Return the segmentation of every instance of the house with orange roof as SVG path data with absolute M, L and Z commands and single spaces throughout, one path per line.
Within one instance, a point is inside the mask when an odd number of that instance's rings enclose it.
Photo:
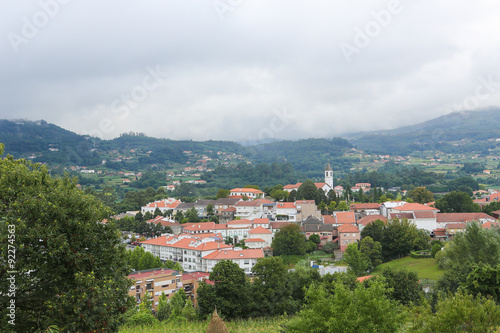
M 235 188 L 231 190 L 230 189 L 230 193 L 229 197 L 246 197 L 250 199 L 255 199 L 264 198 L 264 192 L 253 188 Z
M 345 223 L 337 227 L 338 233 L 338 242 L 341 252 L 345 252 L 345 251 L 350 244 L 355 243 L 360 241 L 360 231 L 358 227 L 353 224 L 349 223 Z
M 266 241 L 260 238 L 247 238 L 244 240 L 245 246 L 246 246 L 251 249 L 262 249 L 268 246 L 267 244 L 266 246 Z
M 258 226 L 248 231 L 248 238 L 258 239 L 262 239 L 264 241 L 264 245 L 261 247 L 270 247 L 273 239 L 273 234 L 270 230 L 265 228 L 261 226 Z
M 279 221 L 285 221 L 296 222 L 297 220 L 297 208 L 293 202 L 277 202 L 276 205 L 276 220 Z
M 482 223 L 482 228 L 485 229 L 500 228 L 500 222 L 487 222 L 483 224 Z
M 319 219 L 321 218 L 321 212 L 318 210 L 314 200 L 297 200 L 296 199 L 295 204 L 297 211 L 297 221 L 299 222 L 304 220 L 311 216 L 312 216 Z
M 219 249 L 232 250 L 233 246 L 224 244 L 221 237 L 198 237 L 194 235 L 184 234 L 177 236 L 163 236 L 140 242 L 145 251 L 149 252 L 158 257 L 163 261 L 170 260 L 180 263 L 183 268 L 188 271 L 206 270 L 202 265 L 201 258 Z
M 359 228 L 361 232 L 365 226 L 366 227 L 369 224 L 377 220 L 380 220 L 384 222 L 385 223 L 387 223 L 388 220 L 387 217 L 386 217 L 382 215 L 368 215 L 358 220 L 357 223 L 358 228 Z
M 146 221 L 146 223 L 152 223 L 156 225 L 159 224 L 165 227 L 169 227 L 171 228 L 173 233 L 177 234 L 181 233 L 182 229 L 181 224 L 170 218 L 164 217 L 160 215 L 152 219 Z
M 228 207 L 228 208 L 221 210 L 219 216 L 219 223 L 226 223 L 234 219 L 235 218 L 236 208 L 234 207 Z
M 497 220 L 493 217 L 483 212 L 475 212 L 473 213 L 437 213 L 437 221 L 438 227 L 443 228 L 450 223 L 469 223 L 473 221 L 477 221 L 482 224 L 489 222 L 494 222 Z
M 250 274 L 252 271 L 252 267 L 256 264 L 258 259 L 264 257 L 264 253 L 262 249 L 248 249 L 234 248 L 234 250 L 225 250 L 221 249 L 213 252 L 212 253 L 202 257 L 203 265 L 209 273 L 211 272 L 216 264 L 222 260 L 230 260 L 237 264 L 240 268 L 244 270 L 246 274 Z
M 141 211 L 144 215 L 144 213 L 149 212 L 153 214 L 154 212 L 157 208 L 163 213 L 169 210 L 174 210 L 178 205 L 182 203 L 181 201 L 174 198 L 167 198 L 169 199 L 165 199 L 159 200 L 149 203 L 141 208 Z
M 389 215 L 387 216 L 390 218 L 404 219 L 405 218 L 414 223 L 417 227 L 417 228 L 426 230 L 430 232 L 438 227 L 437 220 L 437 213 L 440 211 L 436 208 L 421 204 L 417 203 L 406 203 L 403 205 L 394 207 L 388 210 Z
M 380 204 L 376 203 L 352 203 L 350 206 L 350 211 L 354 211 L 356 220 L 358 220 L 363 217 L 369 215 L 379 215 L 380 213 Z
M 475 199 L 474 202 L 478 204 L 482 207 L 493 202 L 497 202 L 500 201 L 500 193 L 494 193 L 487 196 L 485 196 L 479 199 Z
M 356 222 L 355 217 L 355 213 L 350 211 L 338 211 L 333 213 L 333 217 L 335 218 L 335 225 L 339 226 L 345 224 L 353 224 Z
M 255 201 L 240 201 L 235 204 L 236 211 L 235 213 L 235 217 L 238 217 L 244 219 L 248 219 L 252 220 L 256 218 L 262 218 L 264 217 L 263 208 L 263 204 L 258 201 L 254 200 Z
M 234 205 L 241 199 L 237 198 L 233 198 L 227 197 L 229 198 L 220 198 L 214 201 L 213 204 L 214 211 L 216 215 L 220 216 L 222 211 L 223 211 L 229 208 L 234 208 Z

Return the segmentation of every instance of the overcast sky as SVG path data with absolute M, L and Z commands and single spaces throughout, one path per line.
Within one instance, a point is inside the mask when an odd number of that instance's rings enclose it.
M 393 128 L 425 121 L 461 108 L 474 109 L 500 105 L 500 0 L 436 0 L 368 1 L 325 0 L 309 1 L 279 0 L 143 0 L 139 1 L 1 0 L 0 5 L 0 118 L 37 120 L 42 119 L 78 133 L 113 138 L 124 132 L 143 132 L 151 136 L 178 139 L 206 140 L 210 139 L 257 140 L 268 138 L 293 139 L 315 137 L 329 138 L 350 132 Z

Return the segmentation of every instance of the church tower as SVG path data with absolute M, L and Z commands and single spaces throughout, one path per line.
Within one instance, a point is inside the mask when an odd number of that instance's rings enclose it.
M 329 162 L 325 170 L 325 183 L 330 186 L 330 189 L 333 189 L 333 172 Z

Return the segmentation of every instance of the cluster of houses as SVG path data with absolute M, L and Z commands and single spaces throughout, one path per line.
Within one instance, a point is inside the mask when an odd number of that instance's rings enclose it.
M 208 217 L 209 213 L 219 216 L 219 223 L 211 222 L 188 223 L 180 224 L 170 217 L 158 216 L 146 222 L 172 227 L 172 233 L 140 242 L 143 249 L 165 261 L 169 260 L 179 263 L 187 273 L 161 269 L 138 272 L 130 276 L 136 281 L 130 292 L 140 301 L 145 292 L 150 293 L 157 305 L 160 292 L 172 293 L 181 288 L 189 292 L 195 304 L 195 291 L 200 280 L 206 279 L 216 264 L 222 260 L 233 260 L 246 274 L 250 274 L 258 259 L 272 254 L 271 244 L 275 234 L 284 226 L 290 223 L 298 224 L 307 239 L 313 235 L 318 235 L 320 239 L 320 247 L 330 242 L 337 242 L 340 256 L 349 245 L 360 240 L 360 232 L 369 224 L 377 220 L 385 222 L 391 219 L 406 219 L 415 224 L 417 228 L 427 230 L 433 239 L 448 240 L 456 233 L 464 230 L 469 221 L 479 221 L 485 229 L 500 225 L 497 221 L 499 212 L 494 212 L 493 216 L 483 213 L 441 213 L 430 204 L 409 203 L 404 201 L 388 201 L 381 204 L 375 203 L 354 203 L 350 205 L 350 211 L 336 211 L 329 215 L 322 215 L 313 200 L 298 200 L 294 202 L 276 202 L 264 198 L 264 192 L 251 188 L 236 188 L 231 190 L 228 197 L 215 200 L 199 200 L 193 203 L 184 203 L 172 198 L 152 202 L 141 208 L 142 213 L 159 211 L 163 213 L 170 210 L 174 216 L 178 212 L 186 213 L 194 208 L 200 218 Z M 331 168 L 325 169 L 325 183 L 316 183 L 317 188 L 334 189 Z M 488 203 L 500 200 L 500 193 L 494 193 L 487 197 L 475 201 Z M 350 189 L 365 191 L 370 188 L 370 184 L 361 183 Z M 285 186 L 285 190 L 291 191 L 299 187 L 301 183 Z M 233 245 L 243 241 L 246 249 Z

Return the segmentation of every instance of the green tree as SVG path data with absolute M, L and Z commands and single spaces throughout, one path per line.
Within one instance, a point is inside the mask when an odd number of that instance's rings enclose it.
M 455 265 L 460 266 L 473 265 L 482 263 L 493 267 L 500 264 L 500 234 L 498 230 L 494 229 L 483 229 L 478 222 L 472 222 L 467 225 L 465 232 L 455 234 L 454 238 L 446 244 L 443 250 L 437 254 L 436 259 L 440 267 L 445 268 L 450 268 Z
M 159 298 L 159 303 L 157 309 L 156 316 L 159 321 L 163 321 L 167 320 L 170 316 L 172 309 L 171 303 L 169 302 L 163 290 Z
M 419 304 L 422 293 L 423 292 L 417 273 L 404 270 L 396 270 L 386 266 L 382 271 L 381 274 L 385 279 L 388 289 L 389 289 L 388 296 L 404 305 L 409 305 L 410 303 Z
M 315 184 L 312 180 L 305 180 L 299 187 L 297 191 L 297 195 L 296 199 L 299 200 L 317 200 L 317 197 L 318 193 L 317 188 Z
M 183 309 L 182 310 L 182 316 L 188 320 L 189 321 L 194 321 L 196 318 L 196 312 L 192 302 L 191 299 L 188 299 Z
M 437 253 L 442 250 L 442 244 L 438 244 L 436 243 L 432 245 L 431 250 L 431 255 L 434 259 L 435 258 Z
M 130 282 L 127 277 L 129 270 L 126 261 L 126 252 L 113 223 L 103 224 L 97 222 L 109 217 L 110 211 L 104 207 L 100 200 L 76 188 L 76 182 L 68 178 L 51 178 L 46 167 L 23 160 L 15 160 L 10 156 L 0 160 L 0 253 L 5 254 L 0 257 L 0 319 L 0 331 L 10 331 L 13 327 L 7 323 L 7 306 L 13 298 L 8 292 L 10 284 L 11 271 L 15 271 L 15 307 L 15 329 L 20 332 L 41 331 L 52 325 L 56 325 L 64 331 L 116 330 L 121 323 L 121 315 L 132 305 L 128 296 Z M 15 247 L 15 262 L 8 262 L 7 254 Z M 0 145 L 0 155 L 4 150 Z
M 230 194 L 230 190 L 224 189 L 219 189 L 216 196 L 217 199 L 223 198 L 227 198 L 229 195 Z
M 361 232 L 361 237 L 363 238 L 367 237 L 371 237 L 373 241 L 379 242 L 383 242 L 383 234 L 385 226 L 385 225 L 384 221 L 378 219 L 365 226 Z
M 272 246 L 275 255 L 301 255 L 305 254 L 306 250 L 306 240 L 304 234 L 302 234 L 300 227 L 296 224 L 290 223 L 279 230 L 276 234 L 272 242 Z
M 500 302 L 500 284 L 498 283 L 500 280 L 500 265 L 493 267 L 481 264 L 474 267 L 467 277 L 466 281 L 462 284 L 462 288 L 470 293 L 475 296 L 480 295 L 486 296 L 490 296 L 494 299 L 497 304 Z
M 367 288 L 364 284 L 358 283 L 354 289 L 349 288 L 339 281 L 333 281 L 330 294 L 324 286 L 313 284 L 308 287 L 306 294 L 307 303 L 303 310 L 287 324 L 286 332 L 299 332 L 322 333 L 345 332 L 350 333 L 367 332 L 382 332 L 386 333 L 395 332 L 399 330 L 405 319 L 404 313 L 396 302 L 387 298 L 387 289 L 383 281 L 375 281 Z
M 299 309 L 299 303 L 292 299 L 292 291 L 289 285 L 287 269 L 281 257 L 268 257 L 266 258 L 259 258 L 256 265 L 251 269 L 255 276 L 252 286 L 254 300 L 257 305 L 257 314 L 264 316 L 272 316 L 287 313 L 293 313 L 295 309 Z
M 349 266 L 349 271 L 357 276 L 361 276 L 365 275 L 370 267 L 370 263 L 368 258 L 358 249 L 358 243 L 351 243 L 347 248 L 344 254 L 344 260 Z
M 310 241 L 314 242 L 316 245 L 320 244 L 320 236 L 317 234 L 312 234 L 314 235 L 310 235 L 309 240 Z
M 491 215 L 491 213 L 495 211 L 500 210 L 500 202 L 491 202 L 490 204 L 483 206 L 482 211 L 487 214 L 490 215 Z
M 407 196 L 413 200 L 413 202 L 416 202 L 422 204 L 434 201 L 433 193 L 428 190 L 424 187 L 418 187 L 413 190 L 408 192 Z
M 384 228 L 383 231 L 382 247 L 384 259 L 390 259 L 401 258 L 410 254 L 410 252 L 420 245 L 420 237 L 421 235 L 414 223 L 409 222 L 407 219 L 391 219 Z
M 472 201 L 472 199 L 466 192 L 452 191 L 436 201 L 435 203 L 435 207 L 440 210 L 441 213 L 451 213 L 474 212 L 480 212 L 481 210 L 480 206 Z
M 494 332 L 500 324 L 500 307 L 496 305 L 492 299 L 487 299 L 482 296 L 474 297 L 460 291 L 448 297 L 439 299 L 435 313 L 432 312 L 430 307 L 427 303 L 424 306 L 415 308 L 412 312 L 413 316 L 408 328 L 408 332 L 440 332 L 444 333 L 467 332 Z
M 229 260 L 222 260 L 215 265 L 209 277 L 210 281 L 214 282 L 214 286 L 204 283 L 198 288 L 198 304 L 200 309 L 200 313 L 205 316 L 211 313 L 217 308 L 217 312 L 223 317 L 230 319 L 235 318 L 243 318 L 249 316 L 249 311 L 253 306 L 248 283 L 246 280 L 244 271 L 235 263 Z
M 337 205 L 336 210 L 341 211 L 347 211 L 349 210 L 349 206 L 348 206 L 347 202 L 343 201 L 340 201 Z
M 370 270 L 376 267 L 382 263 L 382 246 L 379 241 L 374 242 L 370 235 L 362 239 L 359 244 L 359 248 L 362 254 L 369 260 L 370 264 Z
M 180 317 L 182 313 L 182 309 L 183 309 L 186 303 L 187 297 L 185 293 L 184 289 L 180 288 L 171 298 L 170 301 L 172 309 L 171 313 L 171 317 L 176 318 Z

